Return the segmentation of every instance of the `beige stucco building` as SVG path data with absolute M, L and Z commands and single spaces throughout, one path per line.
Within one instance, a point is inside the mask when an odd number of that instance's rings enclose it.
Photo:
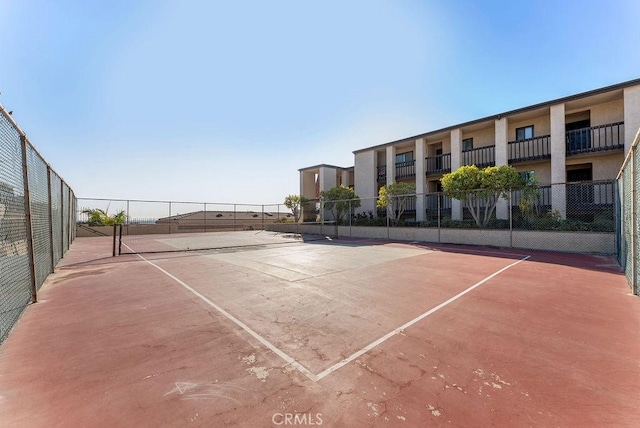
M 340 184 L 354 187 L 356 193 L 362 200 L 360 211 L 375 211 L 375 201 L 380 187 L 398 181 L 409 181 L 415 183 L 417 195 L 408 213 L 418 222 L 427 219 L 434 208 L 433 194 L 441 190 L 440 179 L 444 173 L 451 172 L 464 165 L 490 166 L 511 165 L 524 174 L 533 175 L 539 184 L 548 188 L 548 205 L 563 217 L 567 217 L 567 205 L 572 206 L 571 195 L 578 194 L 592 203 L 613 204 L 614 187 L 610 180 L 615 178 L 640 126 L 640 79 L 622 83 L 494 115 L 355 151 L 355 166 L 347 168 L 328 165 L 320 165 L 300 169 L 300 194 L 311 199 L 318 197 L 319 192 Z M 447 200 L 446 205 L 452 219 L 461 219 L 463 215 L 461 201 Z M 506 218 L 508 209 L 507 201 L 502 201 L 496 211 L 497 218 Z

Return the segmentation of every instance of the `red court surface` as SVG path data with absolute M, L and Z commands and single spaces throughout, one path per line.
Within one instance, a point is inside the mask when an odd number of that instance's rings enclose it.
M 356 240 L 324 240 L 185 253 L 169 253 L 110 257 L 111 245 L 107 238 L 79 238 L 39 293 L 40 302 L 29 307 L 0 350 L 0 425 L 10 427 L 78 427 L 239 426 L 243 427 L 300 426 L 360 427 L 377 426 L 532 427 L 570 427 L 637 426 L 640 419 L 640 299 L 634 296 L 611 258 L 488 248 Z

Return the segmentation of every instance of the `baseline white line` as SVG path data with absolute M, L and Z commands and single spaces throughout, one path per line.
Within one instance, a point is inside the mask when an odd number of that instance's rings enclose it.
M 362 355 L 384 342 L 401 331 L 407 328 L 451 303 L 491 279 L 510 268 L 532 257 L 528 255 L 527 256 L 499 270 L 447 300 L 419 316 L 388 333 L 377 340 L 371 343 L 355 353 L 316 375 L 316 379 L 320 380 L 330 374 L 344 366 Z
M 206 297 L 175 276 L 142 256 L 139 254 L 135 254 L 140 258 L 172 279 L 213 308 L 228 319 L 240 327 L 261 343 L 314 382 L 318 380 L 317 376 L 312 373 L 294 359 L 279 349 L 242 322 L 222 308 Z M 131 248 L 127 247 L 132 251 Z

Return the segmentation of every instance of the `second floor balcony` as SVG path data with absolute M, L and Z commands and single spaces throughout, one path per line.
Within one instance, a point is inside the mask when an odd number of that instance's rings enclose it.
M 495 146 L 487 146 L 483 147 L 480 147 L 465 151 L 462 152 L 462 165 L 475 165 L 479 168 L 483 168 L 491 166 L 495 166 Z
M 566 154 L 569 155 L 624 149 L 624 121 L 604 125 L 588 127 L 572 130 L 566 132 Z
M 399 162 L 395 164 L 395 179 L 401 179 L 406 178 L 415 177 L 415 160 L 411 160 L 413 161 Z M 387 176 L 387 169 L 386 165 L 377 166 L 377 182 L 386 182 Z
M 547 159 L 551 159 L 551 149 L 550 145 L 551 137 L 550 135 L 541 136 L 510 142 L 508 144 L 508 148 L 509 164 L 524 162 Z
M 395 168 L 396 179 L 400 179 L 404 178 L 413 177 L 415 176 L 415 160 L 410 160 L 412 161 L 399 162 L 395 164 Z
M 447 153 L 425 158 L 425 167 L 427 175 L 436 174 L 442 174 L 451 172 L 451 154 Z

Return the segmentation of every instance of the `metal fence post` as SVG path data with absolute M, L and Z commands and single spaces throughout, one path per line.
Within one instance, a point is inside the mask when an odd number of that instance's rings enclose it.
M 117 225 L 118 224 L 114 223 L 113 228 L 113 246 L 112 257 L 115 257 L 116 255 L 116 241 L 117 229 Z
M 122 253 L 122 235 L 123 225 L 121 224 L 119 228 L 119 234 L 118 251 L 118 255 L 121 255 Z
M 53 209 L 52 186 L 51 175 L 52 173 L 51 168 L 47 163 L 47 183 L 48 187 L 47 191 L 48 195 L 49 219 L 49 230 L 50 248 L 51 268 L 50 273 L 54 272 L 55 264 L 55 255 L 54 244 L 55 246 L 54 237 L 53 221 L 54 213 Z
M 33 236 L 30 194 L 28 171 L 27 140 L 25 135 L 20 135 L 20 139 L 22 152 L 22 161 L 23 179 L 24 197 L 25 217 L 27 237 L 26 238 L 27 251 L 29 258 L 29 266 L 31 278 L 32 296 L 32 302 L 37 304 L 37 287 L 35 267 L 35 255 L 33 243 Z
M 636 243 L 638 232 L 635 227 L 636 217 L 636 201 L 637 203 L 636 194 L 637 190 L 635 185 L 636 179 L 636 166 L 635 164 L 637 151 L 637 146 L 632 147 L 631 162 L 631 224 L 631 255 L 632 271 L 631 269 L 632 279 L 632 287 L 633 293 L 637 295 L 639 293 L 637 280 L 638 270 L 638 264 L 636 258 L 638 255 L 636 251 Z
M 207 203 L 204 203 L 204 232 L 207 232 Z
M 387 205 L 386 216 L 386 223 L 387 239 L 390 239 L 390 213 L 393 208 L 393 198 L 391 198 L 390 201 L 390 205 Z
M 64 182 L 60 176 L 60 220 L 60 258 L 64 257 L 64 251 L 65 253 L 64 244 L 64 206 L 65 208 L 64 199 Z
M 437 193 L 437 219 L 438 239 L 438 243 L 442 242 L 441 241 L 441 193 Z
M 262 217 L 261 221 L 262 225 L 262 230 L 266 229 L 265 228 L 265 216 L 264 205 L 265 204 L 261 205 L 261 213 Z
M 512 189 L 509 189 L 509 196 L 508 200 L 509 208 L 509 223 L 510 247 L 513 248 L 513 215 L 512 194 Z
M 349 200 L 349 235 L 351 238 L 352 234 L 352 219 L 353 215 L 352 208 L 352 200 Z
M 72 241 L 71 224 L 72 213 L 74 209 L 73 203 L 72 200 L 72 193 L 70 188 L 67 184 L 67 191 L 69 207 L 67 211 L 67 220 L 66 218 L 67 224 L 67 242 L 68 246 L 67 250 L 69 249 Z

